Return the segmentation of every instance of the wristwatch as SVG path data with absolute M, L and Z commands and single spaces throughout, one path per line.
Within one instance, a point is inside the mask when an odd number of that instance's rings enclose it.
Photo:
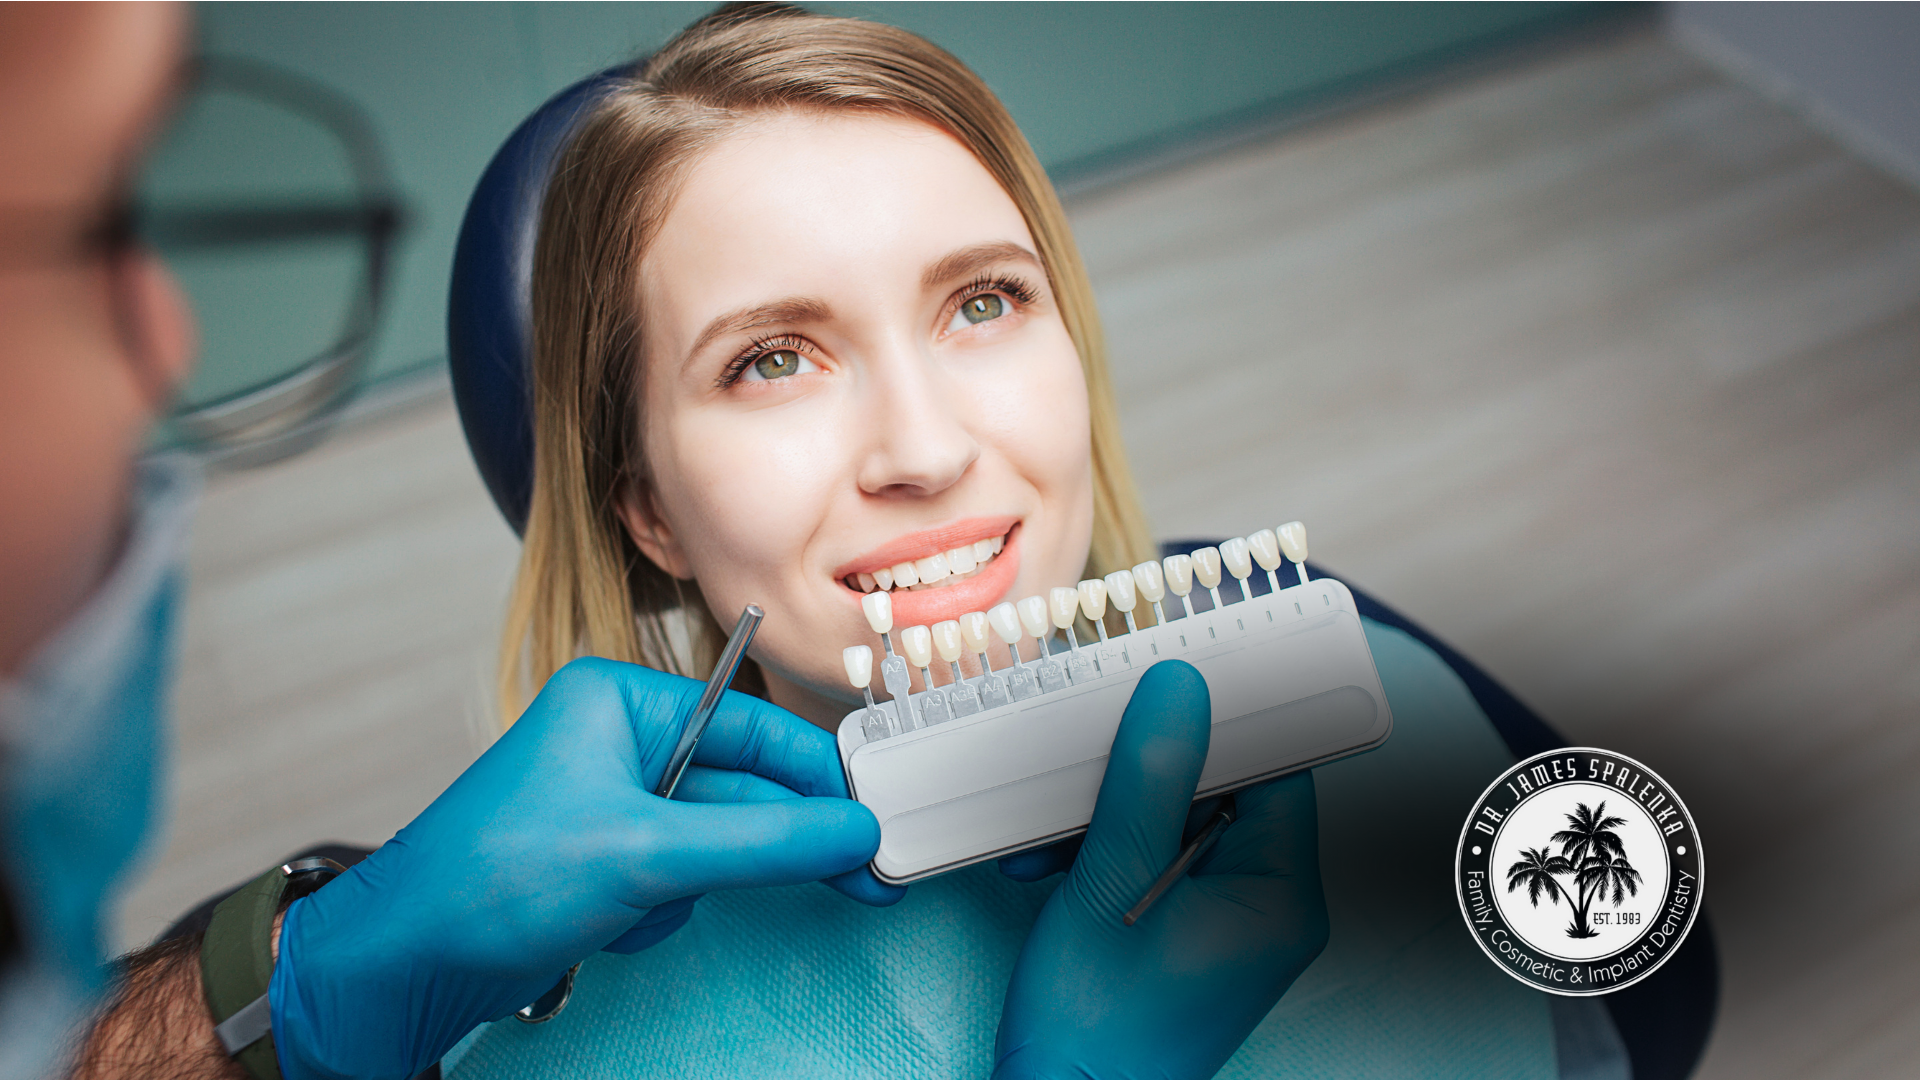
M 260 875 L 216 906 L 202 944 L 200 958 L 203 987 L 217 1037 L 226 1053 L 240 1063 L 257 1080 L 281 1080 L 271 1032 L 271 1008 L 267 993 L 274 965 L 273 934 L 275 918 L 296 899 L 311 892 L 346 870 L 339 862 L 319 857 L 297 859 Z

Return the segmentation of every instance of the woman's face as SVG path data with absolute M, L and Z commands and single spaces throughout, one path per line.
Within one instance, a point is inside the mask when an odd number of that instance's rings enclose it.
M 1077 581 L 1088 552 L 1092 518 L 1089 411 L 1082 369 L 1022 216 L 1006 193 L 958 141 L 930 125 L 898 118 L 844 113 L 771 114 L 711 149 L 694 165 L 643 261 L 638 290 L 644 324 L 641 423 L 648 476 L 623 505 L 623 518 L 644 553 L 669 573 L 694 580 L 719 621 L 728 626 L 748 602 L 767 611 L 751 654 L 766 668 L 774 700 L 823 724 L 834 725 L 859 694 L 846 681 L 840 653 L 848 644 L 878 644 L 861 611 L 862 577 L 998 538 L 1002 549 L 968 575 L 892 592 L 896 626 L 927 625 Z

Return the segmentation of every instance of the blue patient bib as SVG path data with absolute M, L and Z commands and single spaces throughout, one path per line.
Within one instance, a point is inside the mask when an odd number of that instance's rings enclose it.
M 612 1077 L 986 1077 L 990 1072 L 1003 994 L 1026 934 L 1059 879 L 1015 884 L 988 863 L 918 884 L 893 908 L 865 908 L 819 885 L 719 893 L 701 900 L 688 924 L 666 942 L 633 956 L 598 954 L 582 966 L 572 1003 L 557 1019 L 537 1027 L 506 1020 L 475 1033 L 446 1062 L 456 1080 Z M 1330 943 L 1218 1075 L 1225 1077 L 1555 1077 L 1554 1033 L 1545 997 L 1508 977 L 1481 954 L 1460 916 L 1451 883 L 1453 846 L 1472 801 L 1513 757 L 1461 682 L 1435 654 L 1400 631 L 1367 622 L 1368 639 L 1396 720 L 1393 735 L 1382 748 L 1316 770 L 1323 877 L 1331 919 Z

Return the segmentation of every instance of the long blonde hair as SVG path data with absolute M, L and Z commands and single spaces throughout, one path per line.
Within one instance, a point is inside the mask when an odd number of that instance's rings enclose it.
M 866 110 L 918 119 L 945 130 L 969 149 L 1015 202 L 1034 238 L 1065 325 L 1078 350 L 1090 399 L 1094 516 L 1088 573 L 1127 567 L 1156 554 L 1124 453 L 1093 294 L 1056 192 L 1023 136 L 992 92 L 956 58 L 905 30 L 860 20 L 817 16 L 781 4 L 740 4 L 722 8 L 695 23 L 586 109 L 555 165 L 543 207 L 532 276 L 534 481 L 524 546 L 503 632 L 498 681 L 503 723 L 510 723 L 545 679 L 574 657 L 594 654 L 700 678 L 710 670 L 723 635 L 702 601 L 639 553 L 616 512 L 621 493 L 646 479 L 641 450 L 638 273 L 641 260 L 692 160 L 749 118 L 772 110 Z

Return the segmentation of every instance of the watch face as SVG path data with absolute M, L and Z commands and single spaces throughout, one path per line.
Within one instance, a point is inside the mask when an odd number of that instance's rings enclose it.
M 1632 758 L 1595 748 L 1569 748 L 1542 754 L 1519 763 L 1495 780 L 1477 801 L 1463 828 L 1456 857 L 1456 886 L 1463 916 L 1483 951 L 1513 977 L 1544 991 L 1567 996 L 1601 995 L 1644 979 L 1666 961 L 1686 937 L 1701 903 L 1704 867 L 1700 841 L 1684 804 L 1662 779 Z

